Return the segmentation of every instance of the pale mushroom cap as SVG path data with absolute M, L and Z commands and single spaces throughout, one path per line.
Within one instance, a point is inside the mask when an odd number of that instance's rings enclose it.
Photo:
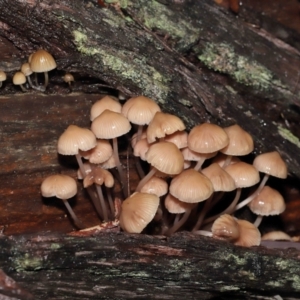
M 137 142 L 137 133 L 133 134 L 133 135 L 131 139 L 131 144 L 132 148 L 134 148 Z M 147 137 L 146 130 L 143 130 L 141 135 L 140 138 L 141 139 L 143 139 Z
M 175 175 L 180 173 L 183 169 L 184 161 L 183 156 L 179 149 L 172 143 L 166 142 L 160 142 L 150 146 L 149 150 L 146 154 L 146 158 L 147 162 L 160 171 L 171 175 Z
M 59 138 L 57 146 L 58 150 L 58 154 L 59 153 L 63 155 L 75 155 L 79 153 L 79 150 L 86 151 L 90 150 L 96 146 L 96 138 L 94 134 L 93 134 L 91 130 L 85 128 L 81 128 L 75 125 L 70 125 Z
M 272 176 L 284 179 L 287 178 L 287 168 L 286 164 L 282 159 L 280 155 L 277 151 L 273 151 L 275 152 L 270 152 L 261 154 L 256 157 L 253 162 L 254 167 L 260 172 L 265 173 Z
M 159 199 L 156 195 L 150 194 L 140 193 L 138 192 L 133 194 L 122 203 L 120 218 L 120 225 L 123 230 L 130 233 L 140 233 L 151 221 L 154 217 L 157 211 L 159 204 Z
M 256 226 L 255 226 L 251 223 L 245 220 L 237 220 L 237 221 L 239 225 L 240 235 L 239 239 L 234 242 L 235 245 L 244 246 L 244 247 L 259 246 L 261 241 L 261 235 L 259 231 Z
M 150 145 L 147 140 L 148 139 L 144 138 L 142 139 L 141 139 L 135 144 L 134 149 L 134 153 L 133 151 L 134 156 L 139 157 L 140 157 L 140 159 L 145 161 L 146 159 L 146 153 L 149 149 Z
M 187 147 L 182 149 L 181 150 L 181 151 L 183 155 L 185 160 L 190 161 L 196 161 L 209 159 L 215 156 L 219 152 L 205 153 L 199 153 L 191 150 Z
M 13 77 L 13 84 L 16 85 L 20 85 L 26 83 L 26 79 L 25 75 L 21 72 L 16 72 Z
M 98 185 L 102 185 L 104 184 L 105 186 L 110 188 L 113 187 L 114 183 L 114 179 L 111 173 L 108 171 L 100 167 L 96 167 L 92 169 L 92 170 L 84 179 L 84 187 L 90 186 L 90 185 L 94 183 Z
M 213 186 L 210 180 L 205 176 L 193 169 L 184 170 L 184 171 L 172 179 L 169 190 L 171 194 L 177 198 L 181 201 L 189 203 L 197 203 L 205 200 L 209 198 L 214 191 Z
M 6 80 L 7 78 L 6 73 L 4 71 L 0 71 L 0 80 L 1 82 Z
M 28 76 L 32 74 L 33 72 L 30 67 L 29 63 L 24 63 L 21 67 L 21 72 L 26 76 Z
M 95 102 L 92 106 L 90 112 L 90 120 L 92 121 L 101 114 L 102 114 L 103 111 L 107 109 L 118 113 L 121 113 L 122 107 L 120 103 L 115 99 L 109 96 L 106 96 L 101 99 Z
M 86 159 L 88 159 L 90 163 L 97 164 L 103 163 L 104 162 L 108 160 L 113 154 L 113 150 L 111 145 L 108 140 L 98 139 L 96 142 L 96 146 L 93 148 L 87 151 L 80 151 L 80 155 Z
M 172 195 L 170 194 L 168 194 L 165 199 L 164 202 L 165 206 L 169 213 L 174 214 L 180 214 L 184 213 L 192 207 L 190 206 L 194 204 L 183 202 L 181 201 Z
M 217 125 L 208 123 L 203 123 L 205 124 L 198 125 L 193 128 L 189 134 L 188 139 L 188 147 L 192 150 L 196 152 L 205 153 L 209 153 L 217 151 L 227 146 L 229 142 L 229 139 L 226 133 L 222 128 Z
M 63 80 L 67 83 L 73 82 L 74 80 L 74 76 L 72 74 L 68 73 L 67 73 L 63 76 Z
M 77 186 L 76 182 L 72 177 L 65 175 L 58 174 L 56 175 L 52 175 L 48 177 L 42 182 L 41 187 L 41 192 L 43 197 L 56 197 L 63 200 L 66 200 L 76 195 L 77 191 Z
M 213 163 L 206 168 L 201 171 L 205 176 L 209 178 L 213 185 L 214 191 L 225 191 L 227 192 L 232 191 L 236 189 L 235 183 L 232 177 L 216 163 Z
M 94 119 L 91 126 L 91 130 L 93 131 L 97 138 L 102 139 L 111 139 L 116 138 L 125 134 L 129 132 L 131 128 L 131 126 L 128 120 L 122 114 L 105 109 L 99 116 Z
M 174 143 L 177 147 L 179 149 L 186 148 L 187 146 L 187 141 L 188 133 L 185 131 L 177 131 L 172 134 L 165 137 L 165 141 Z
M 145 125 L 150 123 L 150 122 L 153 118 L 155 114 L 155 113 L 160 111 L 160 107 L 156 104 L 156 102 L 151 99 L 144 96 L 139 96 L 137 97 L 133 97 L 126 101 L 122 108 L 122 113 L 131 123 L 139 125 Z
M 164 195 L 168 192 L 168 185 L 166 181 L 162 179 L 155 176 L 153 176 L 150 180 L 149 179 L 141 189 L 142 194 L 143 193 L 147 193 L 156 195 L 159 197 L 163 196 Z
M 239 226 L 236 219 L 230 215 L 226 214 L 224 214 L 217 218 L 214 222 L 211 229 L 213 236 L 213 238 L 225 240 L 232 242 L 237 240 L 239 238 L 240 234 Z
M 268 216 L 271 215 L 277 215 L 281 213 L 285 210 L 285 203 L 283 198 L 281 194 L 276 190 L 268 186 L 264 186 L 262 190 L 260 192 L 248 205 L 252 212 L 258 215 Z
M 243 188 L 252 186 L 256 184 L 260 181 L 259 172 L 251 165 L 244 162 L 237 162 L 226 167 L 225 170 L 234 180 L 235 184 L 237 188 Z
M 224 148 L 219 151 L 221 152 L 228 155 L 239 155 L 241 156 L 246 155 L 252 152 L 254 148 L 254 143 L 252 138 L 250 134 L 244 130 L 238 125 L 237 124 L 224 128 L 224 129 L 227 134 L 229 138 L 229 144 Z
M 104 185 L 109 188 L 112 188 L 114 185 L 114 178 L 112 174 L 108 171 L 104 169 L 103 171 L 104 173 Z
M 108 160 L 98 165 L 104 169 L 111 169 L 116 167 L 117 165 L 115 157 L 115 155 L 112 155 Z
M 177 131 L 181 131 L 185 130 L 185 126 L 181 119 L 174 115 L 169 114 L 160 112 L 157 112 L 152 120 L 149 124 L 147 130 L 147 139 L 149 143 L 151 143 L 155 142 L 157 138 L 163 138 L 167 135 L 173 134 L 173 133 Z
M 30 67 L 33 72 L 39 73 L 51 71 L 57 67 L 56 63 L 52 55 L 46 51 L 42 49 L 39 50 L 32 54 L 30 62 Z
M 289 235 L 281 231 L 272 231 L 265 234 L 260 238 L 263 240 L 274 240 L 272 241 L 279 240 L 286 240 L 290 241 L 293 239 Z

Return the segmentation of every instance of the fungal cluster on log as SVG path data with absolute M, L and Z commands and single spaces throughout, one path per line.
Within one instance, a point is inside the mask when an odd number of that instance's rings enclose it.
M 59 138 L 57 148 L 60 155 L 75 155 L 79 166 L 77 176 L 87 190 L 101 221 L 105 223 L 116 222 L 124 232 L 139 233 L 143 232 L 166 235 L 170 235 L 182 229 L 191 231 L 192 233 L 227 240 L 237 245 L 247 246 L 260 245 L 261 235 L 258 229 L 263 216 L 279 214 L 285 210 L 284 200 L 278 191 L 266 185 L 269 175 L 283 179 L 287 177 L 287 167 L 277 151 L 258 155 L 251 164 L 241 161 L 242 157 L 252 152 L 254 145 L 252 137 L 237 124 L 224 128 L 214 124 L 204 123 L 196 126 L 188 133 L 182 120 L 177 116 L 162 112 L 156 102 L 144 96 L 131 97 L 122 105 L 118 99 L 112 96 L 106 96 L 93 104 L 90 115 L 91 129 L 70 125 Z M 74 213 L 67 201 L 77 193 L 77 184 L 73 178 L 58 174 L 46 178 L 40 187 L 43 197 L 57 197 L 63 200 L 76 226 L 82 230 L 85 226 Z M 125 137 L 128 141 L 129 152 L 133 154 L 136 172 L 140 180 L 133 191 L 120 161 L 118 147 L 119 137 Z M 253 224 L 246 220 L 239 220 L 232 214 L 246 205 L 258 216 Z M 122 195 L 115 196 L 115 180 L 120 183 Z M 219 204 L 223 211 L 215 210 Z M 265 174 L 260 181 L 260 173 Z M 241 200 L 241 195 L 247 195 Z

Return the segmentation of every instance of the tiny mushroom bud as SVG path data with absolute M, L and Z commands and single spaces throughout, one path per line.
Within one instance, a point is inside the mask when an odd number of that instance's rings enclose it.
M 2 86 L 2 82 L 4 82 L 7 78 L 6 73 L 4 71 L 0 71 L 0 89 Z
M 26 77 L 28 81 L 30 86 L 32 87 L 30 88 L 35 88 L 31 80 L 30 76 L 33 72 L 30 67 L 30 64 L 28 63 L 24 63 L 21 67 L 21 71 Z
M 13 84 L 16 85 L 20 85 L 21 88 L 23 92 L 26 92 L 27 90 L 23 85 L 25 82 L 26 84 L 26 79 L 25 75 L 21 72 L 16 72 L 13 77 Z
M 71 89 L 71 82 L 74 82 L 74 76 L 70 73 L 66 73 L 63 77 L 64 82 L 66 82 L 69 86 Z
M 52 175 L 46 178 L 42 183 L 41 188 L 41 192 L 43 197 L 56 197 L 62 200 L 71 216 L 76 226 L 81 229 L 85 227 L 77 217 L 68 202 L 68 198 L 69 199 L 73 197 L 77 194 L 77 186 L 76 182 L 73 178 L 66 175 L 56 174 L 58 175 Z

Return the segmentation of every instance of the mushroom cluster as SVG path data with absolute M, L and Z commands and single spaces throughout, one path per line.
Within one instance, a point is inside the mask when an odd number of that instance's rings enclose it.
M 28 81 L 30 87 L 36 90 L 45 91 L 49 82 L 48 72 L 56 68 L 56 63 L 52 55 L 48 52 L 42 49 L 40 49 L 30 55 L 27 62 L 22 65 L 19 71 L 14 74 L 12 80 L 14 85 L 19 85 L 23 92 L 28 91 L 24 85 Z M 44 73 L 45 80 L 43 85 L 38 85 L 37 73 Z M 2 82 L 6 80 L 7 77 L 4 71 L 0 71 L 0 87 L 2 86 Z M 71 80 L 72 82 L 71 74 L 68 74 L 67 79 L 63 79 L 70 84 Z M 35 77 L 34 84 L 32 81 L 30 76 L 34 73 Z
M 287 167 L 277 151 L 258 155 L 251 164 L 241 160 L 243 156 L 247 155 L 254 150 L 253 138 L 237 124 L 224 128 L 215 124 L 205 123 L 196 126 L 188 133 L 182 120 L 174 115 L 162 112 L 156 102 L 144 96 L 131 97 L 122 105 L 118 99 L 111 96 L 106 96 L 92 105 L 90 115 L 91 129 L 70 125 L 60 137 L 58 141 L 58 153 L 62 155 L 75 155 L 79 166 L 77 175 L 87 190 L 101 221 L 106 222 L 118 220 L 122 230 L 131 233 L 141 233 L 148 229 L 157 234 L 170 235 L 182 229 L 189 230 L 195 234 L 210 236 L 215 238 L 227 240 L 238 245 L 247 246 L 260 245 L 261 236 L 258 227 L 264 216 L 279 214 L 285 210 L 285 203 L 279 192 L 266 185 L 268 178 L 272 176 L 283 179 L 287 177 Z M 128 147 L 134 158 L 136 171 L 140 180 L 134 188 L 124 173 L 123 166 L 120 161 L 118 147 L 122 136 L 129 140 Z M 247 205 L 257 217 L 254 223 L 236 218 L 233 213 Z M 115 182 L 119 182 L 122 195 L 117 195 L 123 199 L 120 212 L 115 208 Z M 82 224 L 67 206 L 77 228 L 82 228 Z M 47 179 L 42 183 L 42 193 L 44 197 L 56 195 L 44 192 Z M 260 173 L 264 174 L 262 179 Z M 51 180 L 53 186 L 55 181 Z

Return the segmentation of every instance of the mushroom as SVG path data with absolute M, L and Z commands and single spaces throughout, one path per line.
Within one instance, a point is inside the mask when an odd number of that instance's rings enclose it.
M 71 89 L 71 83 L 74 82 L 74 76 L 70 73 L 66 73 L 63 77 L 64 82 L 65 82 L 69 85 L 70 91 Z
M 43 180 L 41 187 L 41 192 L 43 197 L 56 197 L 62 200 L 65 205 L 75 224 L 79 229 L 85 228 L 82 222 L 78 219 L 70 205 L 67 200 L 73 197 L 77 194 L 77 186 L 76 182 L 72 177 L 65 175 L 58 174 L 56 175 L 52 175 Z
M 133 194 L 122 203 L 122 207 L 120 217 L 120 225 L 123 230 L 130 233 L 139 233 L 143 231 L 145 227 L 149 224 L 154 217 L 157 211 L 159 204 L 159 199 L 156 195 L 144 193 L 136 192 Z
M 2 86 L 2 82 L 4 82 L 7 78 L 6 73 L 4 71 L 0 71 L 0 89 Z
M 16 85 L 20 85 L 21 88 L 23 92 L 26 92 L 27 90 L 23 85 L 25 82 L 26 84 L 26 79 L 25 75 L 21 72 L 16 72 L 13 77 L 13 84 Z
M 121 105 L 114 97 L 108 96 L 106 96 L 102 98 L 94 103 L 91 108 L 90 113 L 90 120 L 92 121 L 97 117 L 105 110 L 107 109 L 118 113 L 121 113 L 122 106 Z
M 26 63 L 22 64 L 21 68 L 21 72 L 25 75 L 28 81 L 31 88 L 35 88 L 35 87 L 32 82 L 30 76 L 33 72 L 30 67 L 29 63 Z
M 38 87 L 35 88 L 45 91 L 48 84 L 49 80 L 48 72 L 56 68 L 57 66 L 55 61 L 52 55 L 48 52 L 42 49 L 40 49 L 31 55 L 29 63 L 30 65 L 31 70 L 36 73 L 44 73 L 45 81 L 45 82 L 42 89 Z

